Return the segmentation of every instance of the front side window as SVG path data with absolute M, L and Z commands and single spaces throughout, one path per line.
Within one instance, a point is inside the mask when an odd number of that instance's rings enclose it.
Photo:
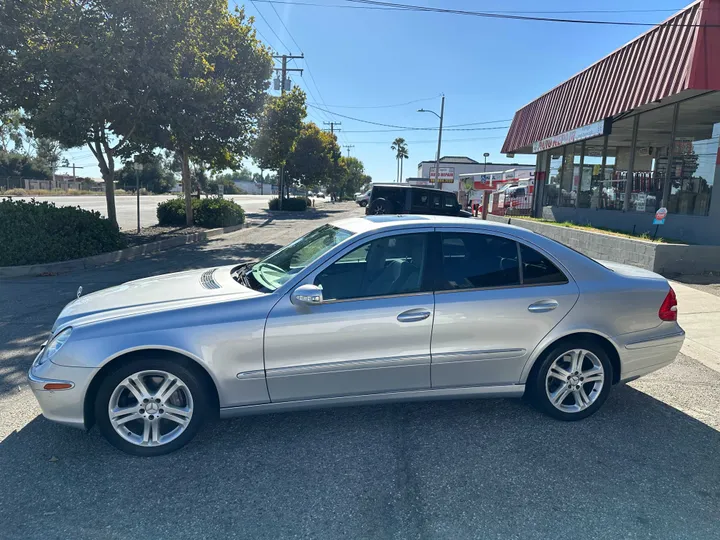
M 441 233 L 442 255 L 441 273 L 437 286 L 437 290 L 454 290 L 478 288 L 515 286 L 520 284 L 520 277 L 517 244 L 511 240 L 496 236 L 472 233 Z
M 417 233 L 383 237 L 368 242 L 347 254 L 320 272 L 315 280 L 315 284 L 322 287 L 324 300 L 347 300 L 415 293 L 426 289 L 423 284 L 425 270 L 427 266 L 429 235 L 424 233 Z
M 247 272 L 243 271 L 238 274 L 239 280 L 254 289 L 266 292 L 272 292 L 325 253 L 353 235 L 352 232 L 329 225 L 325 225 L 292 242 L 256 264 Z
M 524 285 L 535 285 L 560 284 L 569 282 L 566 276 L 551 262 L 544 256 L 533 249 L 521 244 L 520 248 L 522 264 L 522 276 Z
M 414 190 L 412 193 L 412 205 L 414 209 L 425 209 L 429 208 L 430 204 L 430 198 L 428 192 L 420 190 Z

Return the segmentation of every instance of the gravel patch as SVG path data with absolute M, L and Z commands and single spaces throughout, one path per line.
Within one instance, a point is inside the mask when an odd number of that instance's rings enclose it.
M 209 230 L 202 227 L 192 226 L 194 227 L 171 227 L 159 225 L 145 228 L 141 228 L 140 232 L 129 232 L 123 231 L 123 235 L 127 240 L 129 247 L 148 243 L 163 239 L 188 235 Z

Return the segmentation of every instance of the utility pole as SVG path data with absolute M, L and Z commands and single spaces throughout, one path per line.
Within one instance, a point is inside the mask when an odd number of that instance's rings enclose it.
M 281 93 L 283 96 L 287 88 L 287 72 L 300 72 L 301 76 L 304 69 L 298 68 L 287 68 L 287 61 L 290 59 L 304 59 L 304 54 L 300 55 L 273 55 L 273 59 L 281 59 L 281 68 L 274 68 L 275 71 L 281 73 Z M 282 210 L 282 204 L 284 196 L 284 166 L 282 166 L 280 170 L 278 188 L 279 186 L 279 191 L 278 206 L 279 210 Z
M 350 152 L 351 148 L 354 148 L 354 145 L 343 145 L 343 147 L 347 149 L 348 158 L 349 156 L 350 158 Z
M 444 109 L 445 97 L 443 93 L 442 98 L 440 115 L 431 110 L 423 109 L 419 109 L 418 112 L 426 112 L 431 113 L 438 117 L 440 121 L 439 128 L 438 145 L 436 159 L 436 165 L 435 169 L 436 173 L 436 177 L 435 188 L 441 188 L 440 177 L 440 171 L 439 173 L 440 165 L 441 150 L 442 132 L 443 123 L 444 115 Z
M 334 134 L 335 130 L 336 132 L 335 126 L 342 125 L 342 123 L 340 122 L 324 122 L 324 125 L 329 125 L 331 134 Z M 338 129 L 337 131 L 342 131 Z

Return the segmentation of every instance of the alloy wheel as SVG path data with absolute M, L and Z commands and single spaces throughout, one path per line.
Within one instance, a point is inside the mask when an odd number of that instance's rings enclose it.
M 552 405 L 557 409 L 566 413 L 576 413 L 587 409 L 597 400 L 601 393 L 605 380 L 605 373 L 602 363 L 598 357 L 590 351 L 583 349 L 572 349 L 562 354 L 555 359 L 547 372 L 545 384 L 547 397 Z
M 176 439 L 186 430 L 192 418 L 194 408 L 192 395 L 187 385 L 178 377 L 166 371 L 160 370 L 145 370 L 133 374 L 122 380 L 116 387 L 111 395 L 108 405 L 108 415 L 113 429 L 125 440 L 137 446 L 154 447 L 166 444 Z

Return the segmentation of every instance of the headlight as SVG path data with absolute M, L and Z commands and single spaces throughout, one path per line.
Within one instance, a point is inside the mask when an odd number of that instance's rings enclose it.
M 38 359 L 36 365 L 42 365 L 46 360 L 50 360 L 62 347 L 68 340 L 72 332 L 72 328 L 68 327 L 57 334 L 52 338 Z

